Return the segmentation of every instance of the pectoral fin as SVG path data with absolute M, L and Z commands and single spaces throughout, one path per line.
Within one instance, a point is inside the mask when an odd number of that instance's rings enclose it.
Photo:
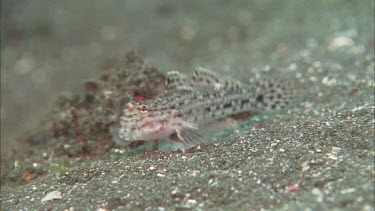
M 186 145 L 190 147 L 194 146 L 195 145 L 208 142 L 208 137 L 205 136 L 199 132 L 199 130 L 186 127 L 187 128 L 177 129 L 176 132 L 178 137 L 182 144 Z

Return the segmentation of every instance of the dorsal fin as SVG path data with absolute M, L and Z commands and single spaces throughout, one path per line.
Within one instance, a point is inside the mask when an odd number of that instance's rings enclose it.
M 215 91 L 223 90 L 227 90 L 238 89 L 245 86 L 239 81 L 230 79 L 218 75 L 212 71 L 206 68 L 198 67 L 194 72 L 192 76 L 187 80 L 180 72 L 176 71 L 171 71 L 167 73 L 166 85 L 167 89 L 166 94 L 180 93 L 196 91 L 211 90 L 217 90 Z
M 177 71 L 169 71 L 167 74 L 166 84 L 167 90 L 166 88 L 167 93 L 182 92 L 188 92 L 192 91 L 192 87 L 190 83 L 189 84 L 182 74 Z
M 262 104 L 263 107 L 267 110 L 281 110 L 286 108 L 293 104 L 300 98 L 299 94 L 300 90 L 296 88 L 298 84 L 292 82 L 288 80 L 282 79 L 267 79 L 256 83 L 256 90 L 260 93 L 257 98 L 257 102 Z
M 222 76 L 220 76 L 208 69 L 203 67 L 197 67 L 192 77 L 192 85 L 193 89 L 198 89 L 203 90 L 201 89 L 221 90 L 238 89 L 243 86 L 241 82 L 240 81 L 232 80 Z

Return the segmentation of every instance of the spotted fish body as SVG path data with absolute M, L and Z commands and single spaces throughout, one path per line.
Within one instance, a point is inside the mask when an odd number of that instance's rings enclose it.
M 166 82 L 168 93 L 163 97 L 142 102 L 130 102 L 124 108 L 124 114 L 121 118 L 121 127 L 119 131 L 119 136 L 122 140 L 129 141 L 133 141 L 142 140 L 146 141 L 167 139 L 171 134 L 177 134 L 178 139 L 182 144 L 182 148 L 188 148 L 196 144 L 207 142 L 202 136 L 198 135 L 200 130 L 212 122 L 232 115 L 247 112 L 260 112 L 270 110 L 278 110 L 286 108 L 294 99 L 295 95 L 289 84 L 284 81 L 267 80 L 252 86 L 243 84 L 239 82 L 226 79 L 222 79 L 214 73 L 204 68 L 198 68 L 189 81 L 176 71 L 169 72 L 168 77 Z

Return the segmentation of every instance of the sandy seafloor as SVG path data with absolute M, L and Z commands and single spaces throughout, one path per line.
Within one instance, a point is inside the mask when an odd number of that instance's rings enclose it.
M 16 138 L 23 134 L 30 134 L 49 114 L 49 106 L 58 94 L 65 91 L 82 93 L 82 80 L 96 78 L 111 65 L 111 61 L 122 52 L 133 49 L 149 64 L 153 65 L 164 73 L 173 70 L 189 73 L 197 66 L 208 67 L 226 76 L 241 79 L 269 77 L 286 74 L 293 75 L 304 84 L 306 94 L 303 101 L 288 111 L 278 113 L 268 120 L 235 133 L 213 144 L 205 145 L 191 153 L 153 152 L 115 160 L 113 154 L 121 154 L 121 147 L 99 157 L 93 157 L 88 160 L 67 157 L 42 164 L 34 163 L 33 167 L 78 162 L 78 166 L 68 169 L 68 178 L 51 170 L 24 185 L 12 185 L 2 178 L 1 195 L 1 210 L 97 210 L 101 209 L 135 210 L 374 210 L 374 1 L 340 1 L 330 0 L 308 1 L 188 1 L 184 2 L 164 1 L 143 2 L 137 1 L 60 1 L 9 1 L 1 1 L 1 152 L 2 172 L 10 171 L 3 163 L 14 163 L 13 169 L 31 161 L 18 160 L 11 154 Z M 58 199 L 41 202 L 42 198 L 52 191 L 62 193 Z M 22 146 L 16 149 L 22 153 Z

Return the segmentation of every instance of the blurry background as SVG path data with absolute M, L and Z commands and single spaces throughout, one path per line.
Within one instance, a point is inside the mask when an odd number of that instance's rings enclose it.
M 290 56 L 309 45 L 313 45 L 327 48 L 331 40 L 336 36 L 343 35 L 366 45 L 365 48 L 374 48 L 374 1 L 330 0 L 320 0 L 278 1 L 270 0 L 248 1 L 226 1 L 222 0 L 200 1 L 146 1 L 103 1 L 99 0 L 85 1 L 24 1 L 2 0 L 1 8 L 1 154 L 5 155 L 15 138 L 36 127 L 42 118 L 48 115 L 49 105 L 58 93 L 65 91 L 81 92 L 81 82 L 86 79 L 98 77 L 99 73 L 110 69 L 115 59 L 125 51 L 133 49 L 149 63 L 166 72 L 173 69 L 190 72 L 195 66 L 207 66 L 227 74 L 231 71 L 246 72 L 254 66 L 267 64 L 270 60 L 274 65 L 288 60 Z

